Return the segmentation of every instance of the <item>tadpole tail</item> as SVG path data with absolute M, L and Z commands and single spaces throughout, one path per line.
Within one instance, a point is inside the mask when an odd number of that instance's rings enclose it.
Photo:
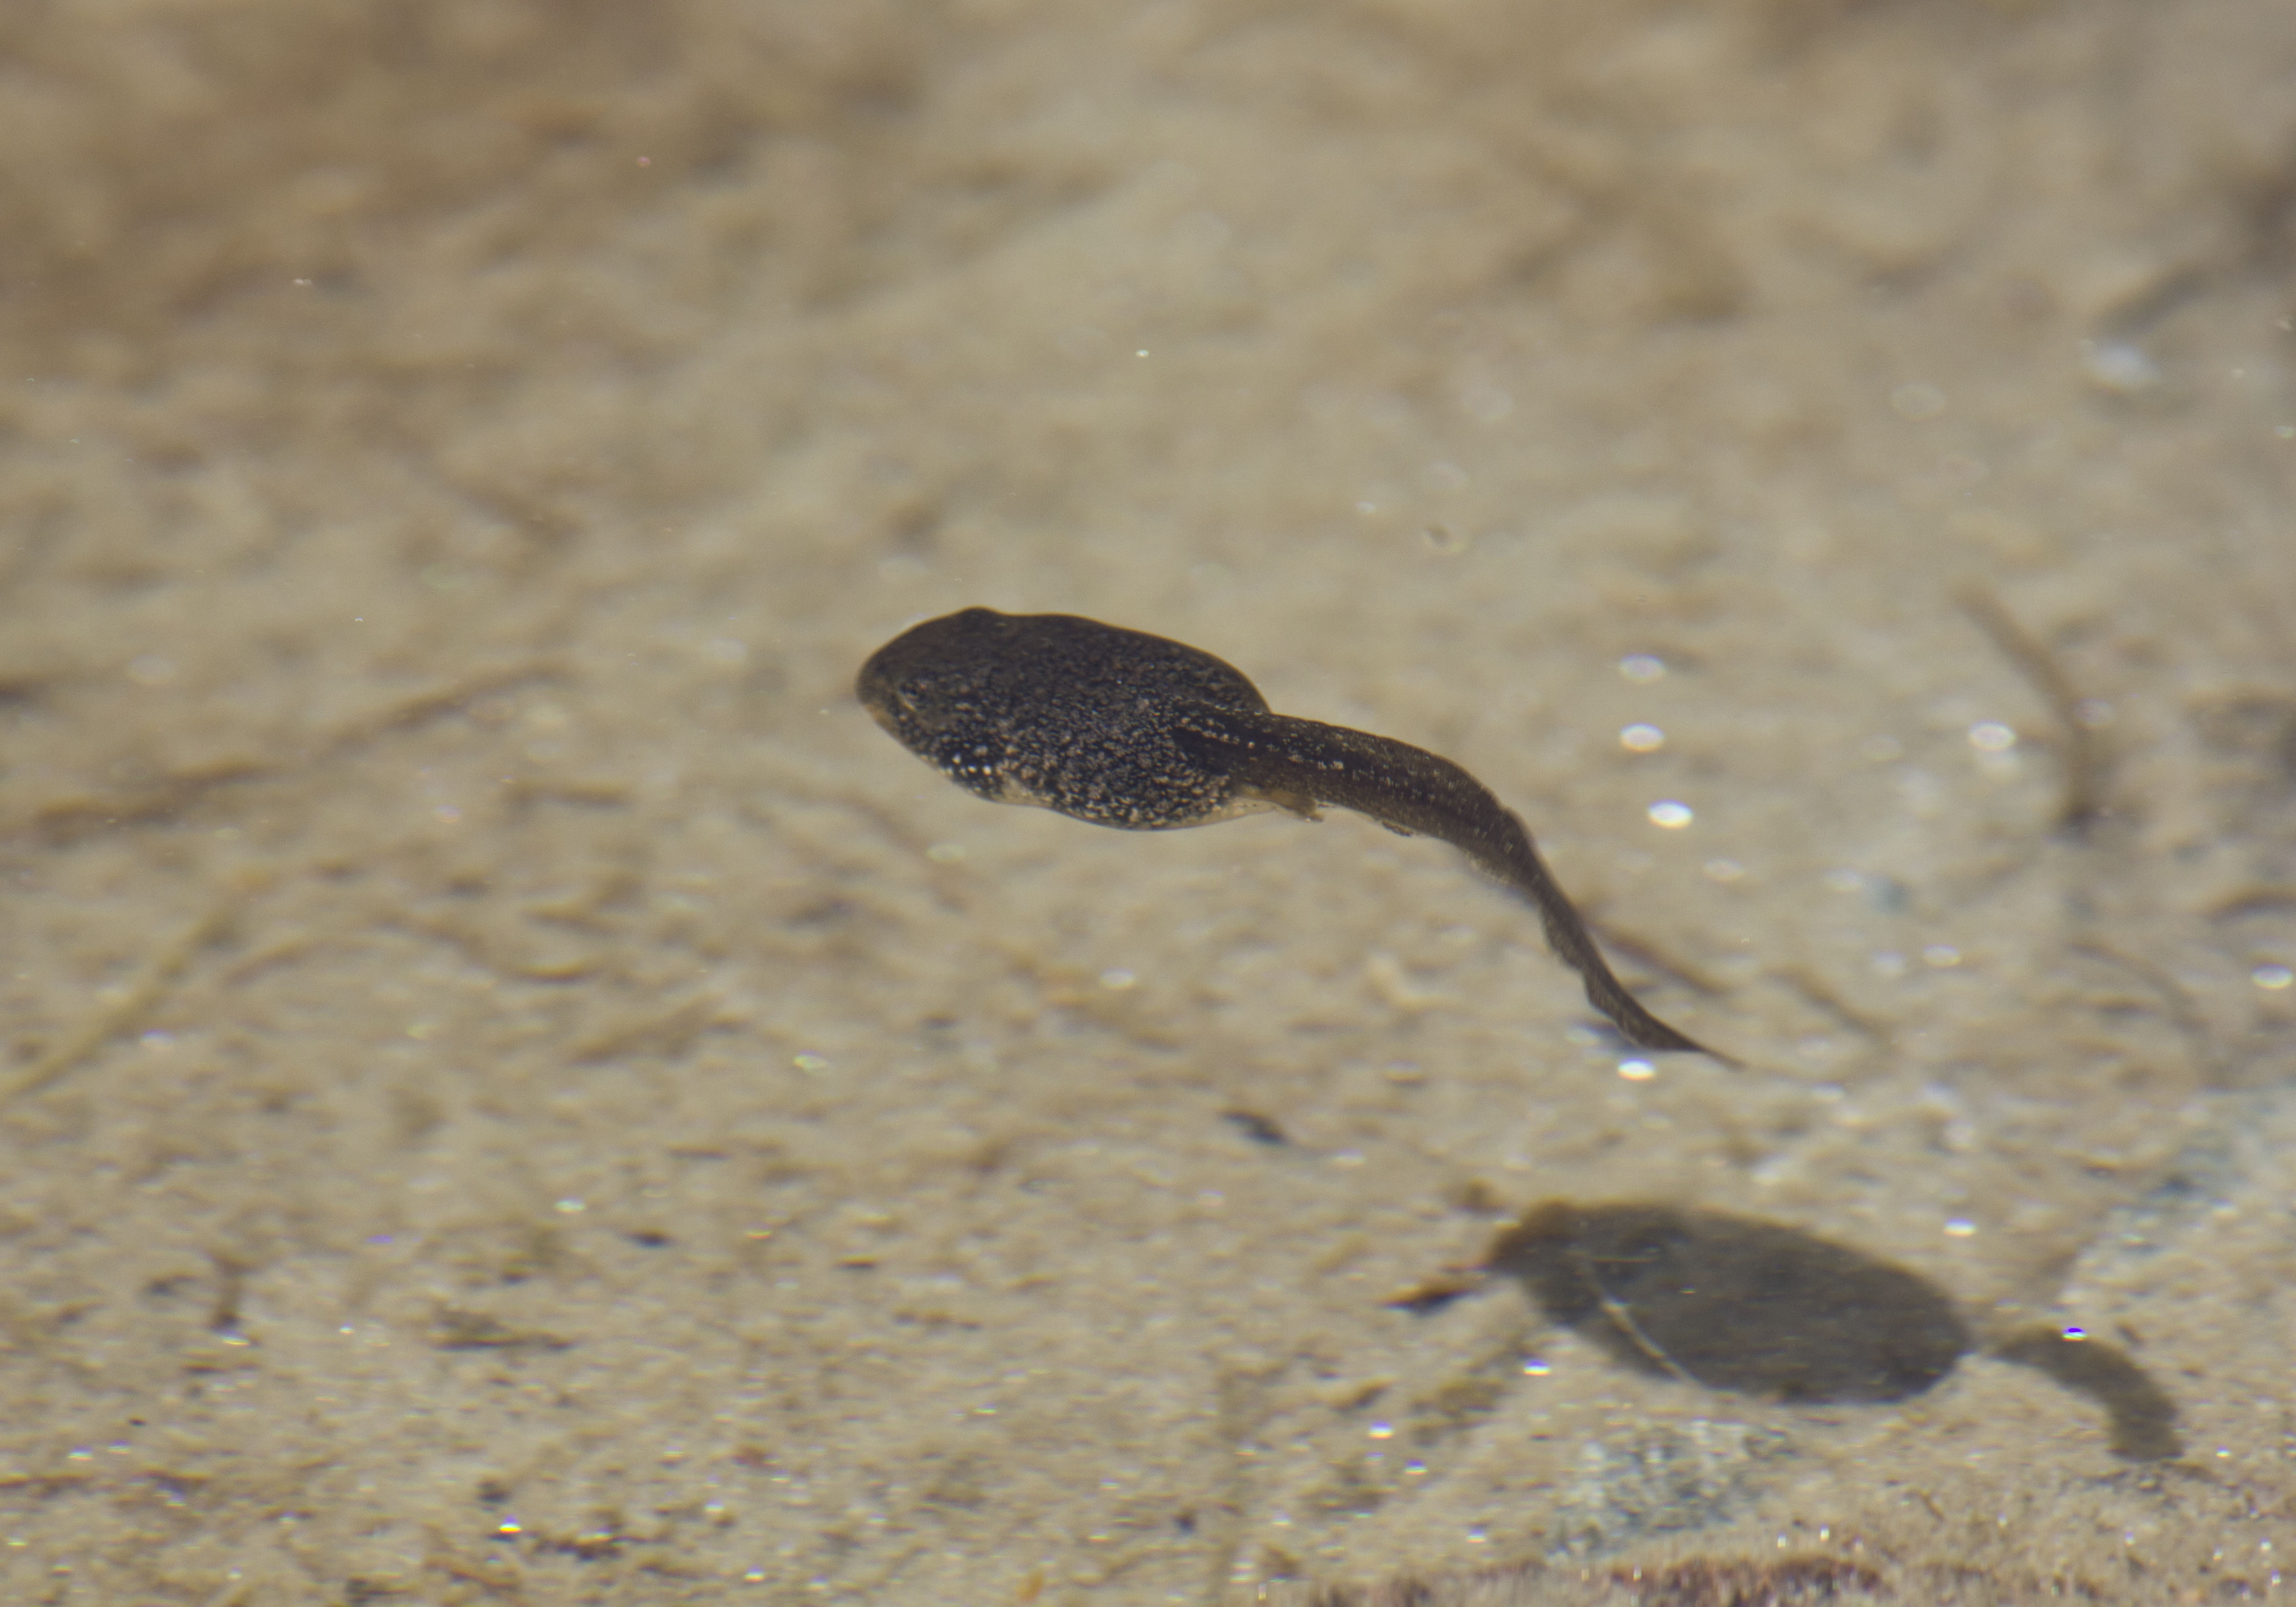
M 1539 857 L 1529 832 L 1511 814 L 1520 836 L 1519 851 L 1475 857 L 1492 871 L 1529 897 L 1538 908 L 1549 947 L 1558 958 L 1580 974 L 1588 1003 L 1614 1025 L 1629 1045 L 1655 1053 L 1700 1053 L 1734 1067 L 1736 1062 L 1668 1025 L 1638 1002 L 1612 972 L 1583 920 Z
M 1264 711 L 1190 707 L 1175 724 L 1177 741 L 1208 764 L 1218 764 L 1252 791 L 1299 812 L 1308 800 L 1363 813 L 1400 832 L 1432 836 L 1465 852 L 1479 867 L 1531 899 L 1538 911 L 1549 945 L 1558 958 L 1582 975 L 1587 998 L 1630 1045 L 1650 1052 L 1703 1053 L 1729 1066 L 1737 1063 L 1667 1025 L 1638 1003 L 1612 972 L 1579 914 L 1543 863 L 1523 823 L 1469 772 L 1446 758 L 1393 739 Z

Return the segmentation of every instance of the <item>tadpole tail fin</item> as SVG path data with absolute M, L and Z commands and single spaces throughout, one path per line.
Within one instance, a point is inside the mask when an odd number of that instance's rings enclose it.
M 1548 944 L 1557 957 L 1581 975 L 1586 997 L 1592 1006 L 1613 1024 L 1628 1045 L 1653 1053 L 1699 1053 L 1735 1070 L 1738 1062 L 1666 1024 L 1636 999 L 1611 971 L 1586 923 L 1539 857 L 1527 829 L 1521 829 L 1519 850 L 1488 866 L 1530 898 L 1538 910 Z
M 1464 851 L 1478 866 L 1534 902 L 1549 943 L 1556 956 L 1581 974 L 1587 1000 L 1636 1048 L 1654 1052 L 1702 1053 L 1734 1067 L 1736 1063 L 1669 1026 L 1641 1005 L 1611 972 L 1580 915 L 1539 858 L 1527 827 L 1487 787 L 1454 762 L 1395 739 L 1259 710 L 1190 705 L 1174 720 L 1174 737 L 1184 750 L 1234 778 L 1248 795 L 1312 818 L 1316 803 L 1355 810 L 1400 833 L 1431 835 Z

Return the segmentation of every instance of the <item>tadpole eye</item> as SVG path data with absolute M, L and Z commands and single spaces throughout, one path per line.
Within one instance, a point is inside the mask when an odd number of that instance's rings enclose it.
M 933 679 L 926 676 L 896 685 L 890 694 L 898 717 L 914 731 L 925 732 L 940 730 L 949 723 L 952 716 L 951 700 Z

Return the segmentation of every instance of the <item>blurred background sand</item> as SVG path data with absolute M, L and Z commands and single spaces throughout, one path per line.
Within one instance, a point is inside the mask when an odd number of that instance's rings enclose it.
M 2296 694 L 2295 371 L 2296 33 L 2278 1 L 1255 4 L 34 0 L 0 18 L 0 1595 L 17 1603 L 1187 1603 L 1541 1558 L 1573 1570 L 1823 1552 L 1940 1599 L 2200 1600 L 2267 1595 L 2296 1540 Z M 1620 1069 L 1529 916 L 1443 850 L 1344 816 L 1136 837 L 971 799 L 883 738 L 849 698 L 855 666 L 905 623 L 971 603 L 1080 612 L 1182 638 L 1238 664 L 1282 710 L 1402 735 L 1464 763 L 1521 810 L 1659 1013 L 1748 1062 Z M 1416 1316 L 1383 1301 L 1478 1255 L 1499 1215 L 1550 1197 L 1715 1206 L 1824 1234 L 1939 1282 L 1980 1324 L 2079 1323 L 2120 1341 L 2181 1406 L 2181 1461 L 2116 1459 L 2095 1406 L 1984 1358 L 1907 1406 L 1792 1410 L 1631 1374 L 1497 1288 Z

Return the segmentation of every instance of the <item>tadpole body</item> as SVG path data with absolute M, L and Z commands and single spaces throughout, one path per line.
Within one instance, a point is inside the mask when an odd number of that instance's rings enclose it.
M 976 607 L 918 625 L 877 651 L 860 669 L 856 693 L 888 733 L 966 789 L 995 801 L 1037 806 L 1097 824 L 1132 830 L 1177 830 L 1278 808 L 1311 820 L 1324 805 L 1358 812 L 1402 834 L 1437 837 L 1535 904 L 1553 952 L 1583 976 L 1587 998 L 1635 1048 L 1712 1053 L 1650 1013 L 1616 979 L 1579 915 L 1544 864 L 1523 822 L 1463 767 L 1398 740 L 1274 713 L 1247 676 L 1215 656 L 1181 643 L 1069 614 L 1007 615 Z

